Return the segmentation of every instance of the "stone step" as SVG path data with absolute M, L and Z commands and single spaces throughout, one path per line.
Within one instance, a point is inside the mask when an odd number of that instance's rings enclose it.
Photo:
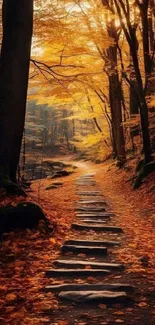
M 71 245 L 66 245 L 66 244 L 61 247 L 62 252 L 70 252 L 87 254 L 94 254 L 103 255 L 107 255 L 107 249 L 106 247 L 96 246 L 87 246 Z
M 54 265 L 58 267 L 72 268 L 81 269 L 79 268 L 84 268 L 88 266 L 91 266 L 91 268 L 108 269 L 108 270 L 119 271 L 124 269 L 124 265 L 122 264 L 111 263 L 95 262 L 88 261 L 74 260 L 56 260 L 55 262 L 54 260 Z
M 99 231 L 103 231 L 107 232 L 108 231 L 116 233 L 123 233 L 123 232 L 122 228 L 118 227 L 110 226 L 104 226 L 96 224 L 97 225 L 93 224 L 93 225 L 91 224 L 73 223 L 71 226 L 72 229 L 79 230 L 90 230 Z
M 76 183 L 81 182 L 92 182 L 96 183 L 97 182 L 93 179 L 95 178 L 87 177 L 85 178 L 81 178 L 77 180 L 76 179 Z
M 86 219 L 79 217 L 81 218 L 78 218 L 80 222 L 88 223 L 91 224 L 89 223 L 95 224 L 93 223 L 98 224 L 104 224 L 105 223 L 106 224 L 107 223 L 107 219 L 105 220 L 101 220 L 103 219 L 98 220 L 91 218 L 93 219 L 89 218 L 91 219 Z
M 107 202 L 102 200 L 81 200 L 76 203 L 84 205 L 91 204 L 93 205 L 98 204 L 107 205 Z
M 89 201 L 93 200 L 104 201 L 105 199 L 102 195 L 98 195 L 98 196 L 93 197 L 95 196 L 85 196 L 79 197 L 79 202 L 82 202 L 86 200 L 91 200 Z
M 85 179 L 81 179 L 76 181 L 76 184 L 86 184 L 86 185 L 91 183 L 92 184 L 97 184 L 95 183 L 97 182 L 92 179 L 87 178 Z
M 94 246 L 103 247 L 110 246 L 108 247 L 113 246 L 120 246 L 120 242 L 116 241 L 111 241 L 95 240 L 73 240 L 72 239 L 65 241 L 64 245 L 72 245 L 89 246 Z
M 48 292 L 52 292 L 71 291 L 106 291 L 104 290 L 113 291 L 118 291 L 133 292 L 135 291 L 135 287 L 131 285 L 127 284 L 115 283 L 110 284 L 106 283 L 106 284 L 101 283 L 95 284 L 77 284 L 71 283 L 73 284 L 68 283 L 70 284 L 63 284 L 46 286 L 45 290 Z
M 79 179 L 81 177 L 95 177 L 93 176 L 97 173 L 86 173 L 88 174 L 84 174 L 80 176 L 79 175 Z
M 79 183 L 91 183 L 96 184 L 96 181 L 92 178 L 84 178 L 76 180 L 76 184 Z
M 76 213 L 76 215 L 77 219 L 79 217 L 88 218 L 92 217 L 90 218 L 101 218 L 105 219 L 105 218 L 107 219 L 113 216 L 115 216 L 115 215 L 111 213 L 107 213 L 101 212 L 103 213 L 97 212 L 91 212 L 87 213 L 80 212 Z
M 129 298 L 126 293 L 127 292 L 121 292 L 103 291 L 82 291 L 84 292 L 78 291 L 63 291 L 58 294 L 58 297 L 64 300 L 68 300 L 73 302 L 82 303 L 97 301 L 99 303 L 100 302 L 107 304 L 122 303 L 120 302 L 125 303 Z
M 83 207 L 77 206 L 76 209 L 77 212 L 83 211 L 84 212 L 93 212 L 91 213 L 96 212 L 102 212 L 106 211 L 106 208 L 104 207 L 95 207 L 91 206 Z
M 78 191 L 78 193 L 77 194 L 81 196 L 97 196 L 102 194 L 98 191 Z
M 93 277 L 100 276 L 106 276 L 110 274 L 110 271 L 105 269 L 76 269 L 78 270 L 72 269 L 50 269 L 45 272 L 47 277 L 58 277 L 75 276 L 95 276 Z

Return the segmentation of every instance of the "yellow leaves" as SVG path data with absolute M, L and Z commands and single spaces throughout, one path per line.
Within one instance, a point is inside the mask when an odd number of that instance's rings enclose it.
M 56 242 L 55 238 L 50 238 L 49 240 L 50 244 L 54 245 Z
M 129 244 L 128 245 L 128 246 L 135 249 L 136 247 L 137 249 L 137 243 L 131 243 Z

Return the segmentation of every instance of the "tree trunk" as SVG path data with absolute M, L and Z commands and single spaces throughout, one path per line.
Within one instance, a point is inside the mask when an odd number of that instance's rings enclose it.
M 135 34 L 135 30 L 134 30 L 130 20 L 130 16 L 129 15 L 125 17 L 127 26 L 127 29 L 122 21 L 123 20 L 123 16 L 121 12 L 121 9 L 123 9 L 123 5 L 122 1 L 121 3 L 117 0 L 115 0 L 116 9 L 120 20 L 122 23 L 122 27 L 129 45 L 133 62 L 137 84 L 137 92 L 139 104 L 140 111 L 141 123 L 143 142 L 143 146 L 145 159 L 145 164 L 149 163 L 152 159 L 151 155 L 150 140 L 149 130 L 148 113 L 148 109 L 146 100 L 145 95 L 145 89 L 143 88 L 143 84 L 142 77 L 139 64 L 137 50 L 137 39 Z M 148 2 L 148 0 L 146 0 L 146 5 Z M 144 63 L 145 67 L 146 69 L 146 63 Z M 144 4 L 140 4 L 141 7 Z
M 28 81 L 30 55 L 33 21 L 33 0 L 3 0 L 3 36 L 1 52 L 0 81 L 0 179 L 1 187 L 5 182 L 16 181 L 16 173 L 19 160 L 22 138 L 24 126 L 26 106 L 26 101 Z
M 142 79 L 138 61 L 138 58 L 135 46 L 135 44 L 134 40 L 132 40 L 132 44 L 130 46 L 133 62 L 134 67 L 135 71 L 135 74 L 137 82 L 137 90 L 139 101 L 140 112 L 141 122 L 142 133 L 143 141 L 143 145 L 145 160 L 146 163 L 148 163 L 152 160 L 151 156 L 150 141 L 149 128 L 148 113 L 148 109 L 146 101 L 145 94 L 143 87 Z
M 109 89 L 110 105 L 111 109 L 112 125 L 112 132 L 114 140 L 113 139 L 116 152 L 118 163 L 120 167 L 123 166 L 126 159 L 125 150 L 125 145 L 123 128 L 122 123 L 122 116 L 121 97 L 121 93 L 118 85 L 119 85 L 118 75 L 116 73 L 114 74 L 109 76 Z
M 130 87 L 129 94 L 129 101 L 130 115 L 131 117 L 139 114 L 139 103 L 137 98 L 135 92 L 132 87 Z M 132 58 L 130 55 L 130 81 L 131 81 L 134 88 L 135 90 L 137 85 L 135 73 L 132 60 Z M 133 138 L 139 134 L 139 128 L 136 124 L 135 126 L 130 128 L 130 133 L 132 141 L 133 144 L 133 142 Z M 133 145 L 133 149 L 134 149 L 134 145 Z
M 112 124 L 113 146 L 116 152 L 117 160 L 118 158 L 118 163 L 120 167 L 123 166 L 126 159 L 125 148 L 125 144 L 123 128 L 122 121 L 122 110 L 121 99 L 122 101 L 121 92 L 121 87 L 118 73 L 117 68 L 117 47 L 118 46 L 114 45 L 107 50 L 108 62 L 110 62 L 110 70 L 108 74 L 109 82 L 109 98 L 111 111 L 112 123 Z M 108 28 L 108 30 L 109 36 L 115 38 L 116 37 L 115 32 L 113 28 Z

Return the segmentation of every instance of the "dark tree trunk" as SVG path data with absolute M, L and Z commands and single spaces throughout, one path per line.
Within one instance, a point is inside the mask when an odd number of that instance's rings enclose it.
M 127 27 L 127 29 L 123 21 L 123 16 L 121 10 L 122 8 L 122 11 L 124 7 L 122 1 L 114 0 L 116 7 L 117 12 L 121 22 L 122 26 L 124 32 L 129 45 L 133 62 L 137 84 L 136 88 L 138 97 L 140 112 L 141 121 L 141 125 L 143 141 L 143 145 L 145 160 L 146 164 L 150 162 L 152 159 L 151 155 L 150 140 L 149 130 L 148 113 L 148 108 L 145 96 L 145 90 L 143 87 L 142 75 L 141 74 L 139 63 L 137 51 L 137 39 L 135 34 L 135 30 L 132 25 L 130 19 L 128 12 L 126 12 L 126 16 L 125 16 Z M 148 63 L 144 62 L 145 67 L 146 69 L 147 64 Z M 147 6 L 148 0 L 145 1 L 145 2 Z M 141 7 L 143 4 L 139 3 Z M 129 6 L 129 1 L 127 1 L 127 2 Z M 148 59 L 146 58 L 146 56 L 144 60 Z M 144 40 L 143 43 L 144 45 Z
M 151 73 L 152 67 L 151 57 L 150 53 L 149 38 L 149 25 L 148 16 L 149 0 L 147 0 L 142 4 L 140 5 L 140 9 L 142 25 L 142 30 L 143 48 L 144 61 L 145 73 L 147 79 Z
M 126 158 L 125 149 L 125 144 L 123 127 L 122 122 L 122 93 L 121 86 L 117 69 L 117 46 L 115 45 L 108 48 L 107 53 L 108 61 L 110 65 L 110 70 L 108 74 L 109 82 L 109 97 L 111 113 L 112 123 L 113 148 L 116 152 L 116 154 L 118 161 L 119 166 L 123 166 L 125 162 Z M 117 33 L 114 28 L 114 26 L 112 26 L 108 28 L 108 32 L 109 36 L 115 39 L 116 41 Z
M 115 73 L 109 76 L 109 91 L 110 103 L 112 122 L 112 132 L 114 140 L 113 140 L 117 158 L 119 166 L 123 166 L 126 159 L 125 150 L 125 145 L 123 128 L 122 123 L 122 116 L 121 97 L 121 93 L 119 81 L 118 76 L 119 75 Z
M 1 52 L 0 79 L 0 180 L 1 186 L 10 181 L 16 182 L 16 173 L 19 160 L 22 138 L 25 118 L 26 102 L 29 68 L 32 33 L 33 21 L 33 0 L 3 0 L 3 36 Z
M 131 81 L 134 88 L 130 87 L 129 94 L 129 101 L 130 115 L 131 117 L 139 114 L 139 103 L 135 92 L 134 89 L 136 89 L 137 84 L 136 79 L 135 73 L 132 60 L 132 58 L 130 55 L 130 81 Z M 133 138 L 139 134 L 139 128 L 136 124 L 135 126 L 130 128 L 130 131 L 132 142 L 134 141 Z M 134 148 L 134 143 L 133 145 L 133 150 Z
M 137 84 L 137 90 L 139 101 L 140 112 L 141 122 L 142 133 L 143 141 L 143 145 L 145 160 L 146 163 L 148 163 L 152 160 L 151 156 L 150 141 L 149 128 L 148 113 L 148 109 L 145 96 L 145 92 L 143 88 L 143 86 L 141 74 L 139 66 L 138 58 L 136 49 L 135 44 L 135 39 L 133 39 L 131 44 L 130 45 L 131 52 L 132 56 L 135 73 Z

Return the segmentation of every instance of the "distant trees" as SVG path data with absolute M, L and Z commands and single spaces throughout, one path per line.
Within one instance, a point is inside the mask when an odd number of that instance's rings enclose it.
M 33 0 L 4 0 L 3 3 L 2 15 L 3 21 L 3 35 L 1 51 L 0 72 L 0 187 L 6 187 L 11 186 L 12 182 L 16 182 L 16 175 L 20 152 L 22 138 L 24 125 L 26 101 L 28 83 L 29 67 L 33 23 Z
M 117 160 L 119 166 L 124 166 L 128 152 L 137 154 L 137 158 L 143 155 L 146 164 L 152 161 L 151 151 L 155 146 L 155 118 L 154 114 L 155 78 L 154 70 L 155 64 L 155 17 L 154 0 L 110 0 L 92 1 L 82 0 L 78 1 L 70 0 L 66 1 L 60 0 L 59 2 L 53 1 L 53 11 L 49 3 L 42 13 L 39 9 L 36 15 L 35 35 L 36 43 L 45 50 L 32 60 L 35 77 L 31 86 L 37 89 L 34 99 L 40 102 L 44 102 L 54 107 L 60 107 L 65 110 L 67 106 L 68 129 L 71 129 L 71 124 L 74 120 L 74 137 L 66 135 L 66 139 L 70 146 L 70 139 L 80 150 L 87 151 L 87 147 L 93 151 L 93 158 L 107 156 L 111 153 Z M 59 122 L 65 129 L 67 124 Z M 54 33 L 50 33 L 52 27 Z M 95 144 L 96 146 L 96 157 L 95 153 Z M 45 25 L 47 28 L 45 33 Z

